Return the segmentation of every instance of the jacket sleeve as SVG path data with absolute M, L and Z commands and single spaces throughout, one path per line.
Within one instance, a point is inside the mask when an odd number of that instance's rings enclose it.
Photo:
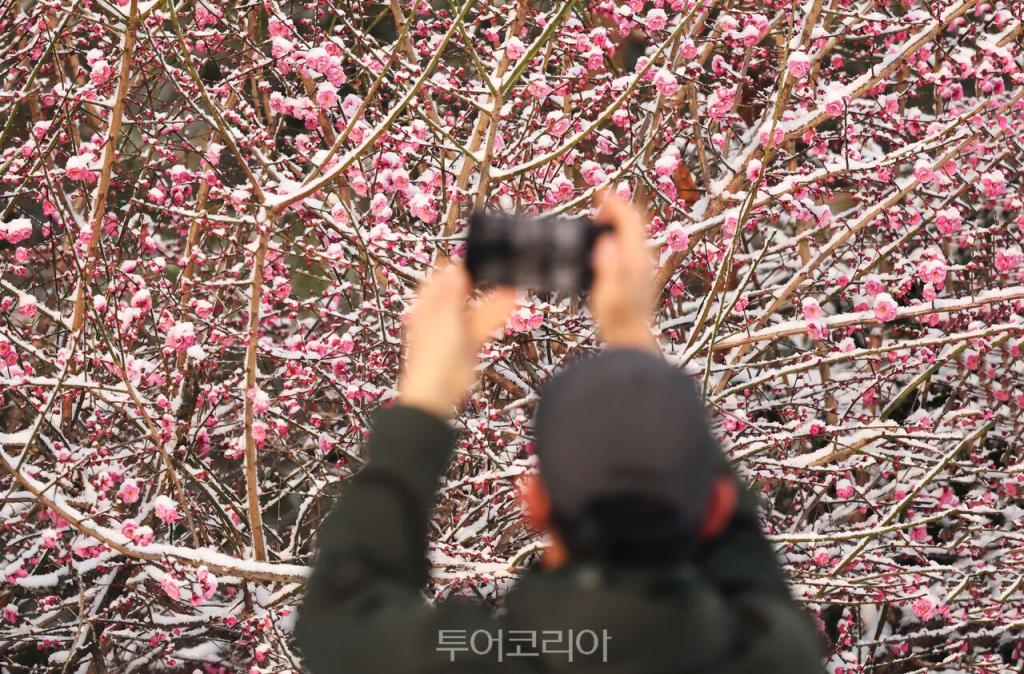
M 444 420 L 413 407 L 396 406 L 376 413 L 369 442 L 370 460 L 352 479 L 318 534 L 319 550 L 299 614 L 296 636 L 309 670 L 315 674 L 349 672 L 402 674 L 416 672 L 488 671 L 495 659 L 439 650 L 440 639 L 468 639 L 476 629 L 498 633 L 484 606 L 451 600 L 433 609 L 421 595 L 428 576 L 427 547 L 429 517 L 438 484 L 455 444 L 455 433 Z

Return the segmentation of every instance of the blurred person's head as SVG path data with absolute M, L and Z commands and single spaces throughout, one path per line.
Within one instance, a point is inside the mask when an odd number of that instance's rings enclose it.
M 586 560 L 615 565 L 647 565 L 671 563 L 692 554 L 700 542 L 716 538 L 728 523 L 736 504 L 736 485 L 723 469 L 722 455 L 708 427 L 703 402 L 692 378 L 665 362 L 660 356 L 638 350 L 618 349 L 578 361 L 550 379 L 544 387 L 534 421 L 535 450 L 540 462 L 540 473 L 524 481 L 522 492 L 526 514 L 533 527 L 549 532 L 552 544 L 543 561 L 548 566 L 558 566 L 568 560 Z

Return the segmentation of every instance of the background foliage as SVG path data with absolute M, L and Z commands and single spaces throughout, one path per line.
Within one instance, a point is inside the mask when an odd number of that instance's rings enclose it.
M 1022 336 L 1021 167 L 1024 133 L 1021 15 L 1010 1 L 716 0 L 381 2 L 0 0 L 0 250 L 0 523 L 0 666 L 6 671 L 288 671 L 302 668 L 289 638 L 319 523 L 348 476 L 363 463 L 368 414 L 393 396 L 402 316 L 419 276 L 438 255 L 459 256 L 466 214 L 472 206 L 576 214 L 603 185 L 630 196 L 649 213 L 663 293 L 655 326 L 667 357 L 700 378 L 723 446 L 764 500 L 764 520 L 802 602 L 818 617 L 833 672 L 1018 672 L 1022 665 Z M 514 480 L 532 465 L 528 424 L 538 385 L 568 359 L 599 346 L 581 298 L 532 294 L 482 362 L 481 385 L 456 424 L 465 431 L 434 520 L 432 597 L 464 592 L 496 599 L 540 546 L 518 523 Z

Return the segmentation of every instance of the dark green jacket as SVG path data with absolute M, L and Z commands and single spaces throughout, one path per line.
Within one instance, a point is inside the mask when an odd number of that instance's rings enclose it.
M 725 535 L 673 570 L 659 573 L 611 570 L 570 563 L 555 571 L 530 570 L 507 595 L 505 615 L 495 619 L 484 606 L 454 599 L 431 607 L 421 594 L 429 572 L 426 558 L 429 518 L 439 481 L 456 443 L 455 433 L 444 420 L 414 408 L 396 407 L 378 412 L 370 440 L 368 464 L 353 478 L 319 534 L 320 550 L 299 616 L 297 637 L 308 667 L 315 674 L 350 672 L 356 674 L 556 672 L 759 674 L 823 672 L 818 639 L 811 622 L 793 603 L 769 542 L 760 533 L 751 499 L 746 494 Z

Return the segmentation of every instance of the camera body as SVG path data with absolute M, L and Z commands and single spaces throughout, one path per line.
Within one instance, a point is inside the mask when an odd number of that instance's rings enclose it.
M 465 264 L 476 286 L 500 285 L 551 291 L 570 292 L 587 291 L 593 280 L 591 257 L 595 243 L 602 234 L 611 231 L 611 226 L 598 224 L 586 217 L 568 218 L 538 218 L 509 214 L 474 212 L 469 219 Z

